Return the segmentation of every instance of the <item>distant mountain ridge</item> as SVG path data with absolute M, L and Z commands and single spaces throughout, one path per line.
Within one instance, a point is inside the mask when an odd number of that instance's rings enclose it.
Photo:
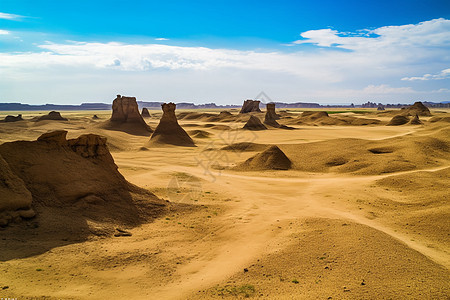
M 112 104 L 102 103 L 83 103 L 79 105 L 52 104 L 34 105 L 18 103 L 0 103 L 0 111 L 31 111 L 72 110 L 111 110 Z M 411 105 L 412 104 L 385 104 L 368 102 L 360 105 L 322 105 L 318 103 L 314 103 L 298 102 L 294 103 L 274 102 L 278 109 L 282 108 L 286 109 L 291 108 L 375 108 L 379 106 L 383 106 L 387 108 L 399 108 Z M 241 108 L 241 105 L 218 105 L 214 103 L 198 104 L 183 102 L 177 103 L 177 109 L 222 109 Z M 139 109 L 146 108 L 160 109 L 163 102 L 157 102 L 137 101 Z M 450 101 L 444 101 L 439 103 L 423 101 L 423 104 L 428 107 L 437 108 L 450 108 Z M 264 108 L 262 102 L 260 108 Z

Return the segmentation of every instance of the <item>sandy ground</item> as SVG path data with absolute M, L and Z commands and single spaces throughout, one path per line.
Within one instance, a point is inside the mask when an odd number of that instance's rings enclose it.
M 101 129 L 96 125 L 109 117 L 110 112 L 61 112 L 69 122 L 42 121 L 37 123 L 28 121 L 0 125 L 0 143 L 21 139 L 32 140 L 48 130 L 67 129 L 71 138 L 83 133 L 96 133 L 106 136 L 116 164 L 127 180 L 176 204 L 168 214 L 151 223 L 130 229 L 132 237 L 101 237 L 93 235 L 85 242 L 62 232 L 49 234 L 42 228 L 33 226 L 33 221 L 13 225 L 0 231 L 2 249 L 0 256 L 0 296 L 22 299 L 198 299 L 223 298 L 316 299 L 448 299 L 450 295 L 450 152 L 444 147 L 438 152 L 433 152 L 433 164 L 418 164 L 413 168 L 385 173 L 359 174 L 329 170 L 310 172 L 297 168 L 287 171 L 239 171 L 223 168 L 241 163 L 260 151 L 225 151 L 220 148 L 234 143 L 243 142 L 280 146 L 288 155 L 295 145 L 355 138 L 380 144 L 429 137 L 431 143 L 437 139 L 449 143 L 449 123 L 429 123 L 419 126 L 295 126 L 297 130 L 272 129 L 265 131 L 222 130 L 209 124 L 240 128 L 244 123 L 203 122 L 199 119 L 179 122 L 187 130 L 201 130 L 210 133 L 208 137 L 194 138 L 197 147 L 144 147 L 149 138 Z M 160 112 L 150 111 L 152 118 L 146 120 L 153 129 L 158 123 Z M 331 145 L 325 150 L 337 155 L 345 150 Z M 401 158 L 412 163 L 418 161 L 406 151 Z M 24 118 L 36 116 L 37 112 L 23 112 Z M 433 144 L 425 144 L 425 153 L 430 153 Z M 96 121 L 90 118 L 95 113 L 102 119 Z

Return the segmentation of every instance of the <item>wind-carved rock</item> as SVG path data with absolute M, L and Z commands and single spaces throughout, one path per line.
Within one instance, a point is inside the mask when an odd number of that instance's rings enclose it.
M 44 115 L 38 118 L 37 121 L 50 120 L 64 121 L 68 121 L 68 119 L 63 117 L 62 117 L 60 113 L 56 111 L 52 111 L 45 115 Z
M 423 124 L 420 120 L 418 114 L 417 114 L 410 120 L 409 124 L 412 125 L 419 125 Z
M 194 142 L 184 129 L 179 125 L 175 114 L 176 104 L 171 102 L 162 104 L 163 115 L 162 116 L 159 123 L 151 137 L 150 144 L 167 144 L 181 146 L 195 146 Z
M 129 97 L 118 95 L 117 94 L 117 98 L 113 101 L 112 108 L 113 112 L 111 118 L 103 127 L 107 129 L 122 131 L 132 134 L 137 135 L 143 135 L 147 136 L 153 131 L 150 127 L 144 120 L 139 111 L 137 102 L 135 97 Z
M 412 116 L 416 115 L 421 116 L 430 116 L 432 115 L 430 111 L 423 103 L 419 101 L 420 102 L 416 102 L 412 105 L 402 110 L 402 114 L 405 115 Z
M 4 122 L 15 122 L 23 120 L 22 115 L 23 114 L 19 114 L 17 117 L 12 115 L 9 115 L 5 117 Z
M 33 217 L 35 213 L 31 207 L 32 200 L 32 196 L 30 192 L 26 187 L 24 181 L 15 174 L 13 172 L 6 161 L 5 161 L 0 154 L 0 226 L 2 227 L 12 222 L 17 221 L 21 218 L 29 218 Z
M 146 117 L 150 118 L 151 116 L 147 108 L 143 107 L 145 108 L 142 108 L 142 112 L 141 113 L 142 117 Z
M 262 124 L 259 118 L 256 117 L 252 115 L 244 126 L 243 129 L 254 130 L 265 130 L 268 128 Z
M 256 100 L 245 100 L 241 109 L 240 113 L 258 112 L 262 112 L 261 111 L 259 107 L 260 101 Z
M 267 103 L 266 106 L 266 112 L 264 122 L 264 124 L 274 127 L 279 128 L 281 125 L 275 120 L 278 120 L 280 117 L 276 114 L 275 109 L 275 103 Z

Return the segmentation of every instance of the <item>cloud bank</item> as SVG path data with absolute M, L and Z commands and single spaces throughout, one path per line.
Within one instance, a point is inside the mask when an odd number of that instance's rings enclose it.
M 34 95 L 40 91 L 37 85 L 52 85 L 51 96 L 74 101 L 82 95 L 80 89 L 66 88 L 76 83 L 83 87 L 83 92 L 89 91 L 93 98 L 102 95 L 128 92 L 141 98 L 162 100 L 169 98 L 176 101 L 191 100 L 199 102 L 215 101 L 221 103 L 239 103 L 242 99 L 253 97 L 263 90 L 276 100 L 289 101 L 356 102 L 374 100 L 394 102 L 421 100 L 446 100 L 450 94 L 444 89 L 449 77 L 450 20 L 436 19 L 420 23 L 400 26 L 387 26 L 374 29 L 365 29 L 351 33 L 328 29 L 313 30 L 300 33 L 302 39 L 292 42 L 294 51 L 284 51 L 282 45 L 278 51 L 222 49 L 203 47 L 187 47 L 158 44 L 130 44 L 115 42 L 98 43 L 86 42 L 43 43 L 37 46 L 38 51 L 17 53 L 0 53 L 0 73 L 4 79 L 0 79 L 0 87 L 8 97 L 32 97 L 24 86 L 37 86 Z M 305 48 L 303 44 L 312 44 L 316 49 Z M 420 80 L 428 85 L 416 85 Z M 419 78 L 416 74 L 425 74 Z

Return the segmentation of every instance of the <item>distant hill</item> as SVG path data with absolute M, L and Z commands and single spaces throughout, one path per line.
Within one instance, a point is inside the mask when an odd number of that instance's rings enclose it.
M 111 110 L 112 104 L 100 103 L 83 103 L 79 105 L 48 104 L 38 105 L 34 105 L 18 103 L 0 103 L 0 111 L 46 111 L 57 110 L 61 111 L 68 110 Z M 322 105 L 318 103 L 313 103 L 299 102 L 293 103 L 275 102 L 277 109 L 302 108 L 375 108 L 379 106 L 383 106 L 387 108 L 399 108 L 411 105 L 412 104 L 385 104 L 370 102 L 358 105 Z M 183 102 L 177 103 L 177 109 L 221 109 L 240 108 L 242 105 L 218 105 L 214 103 L 198 104 Z M 144 107 L 154 109 L 160 109 L 163 102 L 155 102 L 137 101 L 140 110 Z M 439 103 L 423 101 L 423 104 L 428 107 L 437 108 L 450 108 L 450 101 L 444 101 Z M 261 108 L 265 108 L 263 103 L 260 104 Z
M 0 103 L 0 111 L 28 111 L 37 110 L 37 111 L 41 110 L 45 111 L 58 110 L 111 110 L 111 104 L 97 103 L 83 103 L 80 105 L 67 105 L 55 104 L 33 105 L 17 103 Z

